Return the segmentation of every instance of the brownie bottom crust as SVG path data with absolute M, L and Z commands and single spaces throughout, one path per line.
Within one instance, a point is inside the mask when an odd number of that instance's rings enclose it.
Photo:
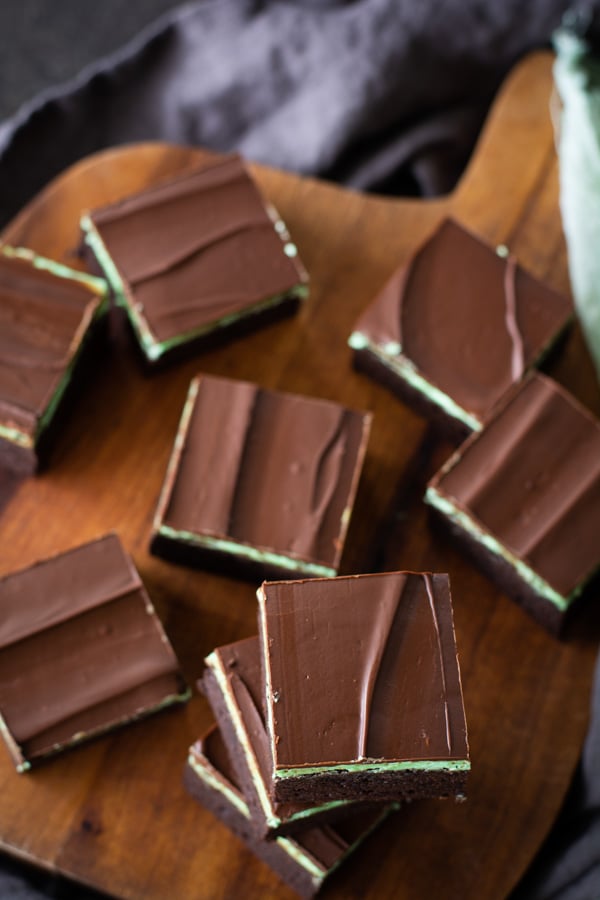
M 412 769 L 397 771 L 385 771 L 384 767 L 377 771 L 350 772 L 342 768 L 320 772 L 316 774 L 275 778 L 272 786 L 273 794 L 278 802 L 323 802 L 349 798 L 366 801 L 376 801 L 403 804 L 419 799 L 442 799 L 446 798 L 465 799 L 468 769 L 467 762 L 464 769 L 444 769 L 440 770 Z

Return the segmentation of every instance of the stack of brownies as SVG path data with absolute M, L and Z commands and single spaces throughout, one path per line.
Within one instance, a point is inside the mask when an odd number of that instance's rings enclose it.
M 448 576 L 440 574 L 392 573 L 263 583 L 259 591 L 258 636 L 218 648 L 208 656 L 200 687 L 211 703 L 218 726 L 190 749 L 184 778 L 190 793 L 210 809 L 303 896 L 313 896 L 325 878 L 358 843 L 397 806 L 421 798 L 463 798 L 470 764 Z

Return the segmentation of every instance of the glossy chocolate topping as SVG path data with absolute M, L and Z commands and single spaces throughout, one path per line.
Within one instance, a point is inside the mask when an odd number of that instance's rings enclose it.
M 294 846 L 303 854 L 309 855 L 313 862 L 320 866 L 324 874 L 341 860 L 351 846 L 367 834 L 382 817 L 380 810 L 358 813 L 331 826 L 308 828 L 293 838 L 279 838 L 277 842 L 281 847 L 287 845 L 292 851 L 287 853 L 291 859 L 297 856 L 293 851 Z M 228 788 L 242 797 L 235 772 L 226 750 L 220 731 L 215 727 L 194 744 L 190 751 L 199 770 L 209 767 L 216 772 Z
M 370 424 L 370 415 L 352 411 L 328 401 L 269 391 L 245 382 L 203 376 L 192 383 L 191 392 L 198 390 L 176 470 L 170 466 L 174 481 L 164 498 L 163 522 L 171 528 L 200 535 L 227 536 L 238 542 L 338 568 L 347 523 L 342 515 L 352 505 Z
M 0 424 L 10 424 L 28 434 L 33 434 L 39 417 L 47 407 L 79 346 L 87 328 L 101 300 L 98 294 L 82 282 L 53 274 L 45 269 L 34 266 L 30 261 L 0 252 Z
M 483 421 L 508 388 L 533 364 L 565 325 L 572 311 L 569 301 L 525 272 L 511 255 L 501 254 L 451 220 L 445 220 L 434 234 L 415 254 L 404 269 L 397 271 L 355 327 L 386 355 L 395 356 L 400 352 L 429 382 L 449 396 L 462 408 Z
M 56 743 L 67 742 L 81 731 L 95 731 L 182 691 L 177 662 L 138 576 L 115 534 L 103 538 L 0 579 L 0 712 L 12 736 L 27 757 L 51 748 Z
M 448 465 L 431 483 L 434 488 L 473 519 L 543 578 L 562 596 L 566 596 L 589 577 L 600 564 L 600 422 L 552 379 L 533 373 L 517 393 L 477 437 L 470 438 Z
M 263 648 L 272 691 L 267 697 L 273 717 L 273 753 L 277 769 L 372 760 L 388 761 L 466 759 L 468 755 L 465 720 L 455 642 L 448 577 L 440 574 L 391 573 L 305 581 L 265 583 L 262 588 Z
M 164 341 L 272 297 L 283 294 L 306 279 L 303 268 L 284 251 L 284 244 L 256 186 L 239 157 L 231 156 L 219 161 L 185 173 L 92 214 L 91 218 L 112 260 L 157 340 Z

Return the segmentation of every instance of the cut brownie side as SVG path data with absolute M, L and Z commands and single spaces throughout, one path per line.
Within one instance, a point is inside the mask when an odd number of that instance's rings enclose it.
M 389 808 L 383 811 L 366 813 L 347 819 L 335 828 L 328 826 L 308 829 L 294 838 L 279 837 L 272 841 L 257 839 L 252 828 L 249 809 L 225 750 L 220 733 L 215 729 L 191 747 L 184 773 L 184 782 L 191 795 L 215 815 L 246 843 L 251 851 L 273 869 L 279 877 L 303 897 L 309 898 L 315 895 L 325 880 L 389 813 Z
M 295 311 L 299 300 L 306 295 L 308 278 L 285 226 L 273 207 L 265 201 L 240 157 L 229 156 L 178 175 L 112 205 L 85 215 L 81 221 L 85 242 L 113 288 L 116 298 L 125 308 L 136 337 L 148 363 L 152 364 L 236 329 L 242 323 L 256 325 L 278 313 Z
M 262 710 L 264 691 L 260 662 L 259 638 L 251 638 L 216 649 L 206 660 L 207 667 L 200 686 L 211 704 L 250 809 L 253 823 L 259 837 L 296 833 L 303 829 L 342 818 L 365 808 L 367 804 L 350 800 L 340 800 L 319 804 L 312 803 L 300 804 L 274 802 L 269 793 L 271 776 L 270 744 Z
M 45 461 L 58 423 L 68 403 L 68 397 L 79 380 L 85 363 L 92 354 L 106 306 L 107 287 L 104 281 L 76 272 L 24 249 L 0 246 L 0 465 L 29 474 Z
M 381 381 L 421 413 L 443 424 L 450 437 L 461 437 L 472 431 L 479 431 L 510 388 L 551 349 L 573 316 L 570 301 L 525 272 L 505 247 L 492 248 L 449 218 L 415 253 L 405 267 L 396 272 L 358 321 L 348 342 L 355 352 L 355 365 Z
M 258 592 L 261 640 L 266 686 L 266 713 L 271 747 L 273 796 L 280 801 L 334 800 L 343 798 L 409 801 L 418 797 L 462 796 L 470 766 L 448 576 L 399 572 L 328 579 L 265 583 Z
M 543 375 L 531 374 L 520 389 L 510 398 L 481 434 L 470 437 L 429 483 L 425 500 L 433 507 L 488 574 L 550 632 L 559 633 L 571 608 L 600 566 L 600 422 L 559 385 Z
M 202 566 L 225 567 L 229 575 L 233 566 L 239 575 L 261 577 L 297 573 L 308 577 L 337 573 L 367 444 L 371 417 L 325 400 L 266 390 L 250 383 L 206 376 L 192 380 L 155 516 L 151 544 L 152 552 L 173 561 Z
M 188 699 L 189 694 L 180 672 L 177 660 L 130 558 L 124 552 L 116 535 L 109 535 L 0 579 L 0 726 L 19 771 L 25 771 L 34 762 L 88 738 L 163 707 Z

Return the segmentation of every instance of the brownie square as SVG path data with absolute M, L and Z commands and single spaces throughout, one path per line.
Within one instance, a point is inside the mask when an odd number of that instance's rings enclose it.
M 29 770 L 31 764 L 51 754 L 163 707 L 188 699 L 189 693 L 180 674 L 178 663 L 138 574 L 116 535 L 110 534 L 0 579 L 0 728 L 19 771 Z
M 253 637 L 216 649 L 205 659 L 206 667 L 200 686 L 211 704 L 221 733 L 251 813 L 252 823 L 259 837 L 271 837 L 282 834 L 294 834 L 309 827 L 335 821 L 369 807 L 377 806 L 381 810 L 381 805 L 366 801 L 338 800 L 322 803 L 278 803 L 270 797 L 271 766 L 270 745 L 262 708 L 264 697 L 264 683 L 261 670 L 259 638 Z
M 346 798 L 407 801 L 420 797 L 462 796 L 470 764 L 448 575 L 396 572 L 315 580 L 264 583 L 258 593 L 260 630 L 266 689 L 265 706 L 271 748 L 273 796 L 280 801 L 323 801 Z
M 273 841 L 257 838 L 251 820 L 251 813 L 228 756 L 219 731 L 215 728 L 191 747 L 184 771 L 184 782 L 189 793 L 216 816 L 244 841 L 255 855 L 269 865 L 278 876 L 303 897 L 310 898 L 316 894 L 325 880 L 389 813 L 390 809 L 360 813 L 333 826 L 306 829 L 294 838 L 280 837 Z
M 570 301 L 526 272 L 504 246 L 493 248 L 449 218 L 393 276 L 358 321 L 348 342 L 354 351 L 354 364 L 385 384 L 419 412 L 440 424 L 448 435 L 461 438 L 481 429 L 503 396 L 533 366 L 538 364 L 573 316 Z
M 85 243 L 109 282 L 119 303 L 123 305 L 147 363 L 156 363 L 189 346 L 213 339 L 217 333 L 234 331 L 243 322 L 254 326 L 268 317 L 295 310 L 299 300 L 307 295 L 307 275 L 285 226 L 275 208 L 263 198 L 240 157 L 230 156 L 185 172 L 119 202 L 84 215 L 81 222 Z
M 548 630 L 556 634 L 562 630 L 567 613 L 600 566 L 600 422 L 555 381 L 533 372 L 481 433 L 467 440 L 429 483 L 425 499 L 494 580 Z
M 335 574 L 339 566 L 369 432 L 371 417 L 329 401 L 263 389 L 251 383 L 201 375 L 191 382 L 154 521 L 151 549 L 156 555 L 192 565 L 213 565 L 252 578 L 297 573 L 308 576 Z
M 26 473 L 33 472 L 44 459 L 59 414 L 64 408 L 68 389 L 79 377 L 82 360 L 86 356 L 98 331 L 99 321 L 105 311 L 107 286 L 103 280 L 83 275 L 25 249 L 0 245 L 0 465 Z

